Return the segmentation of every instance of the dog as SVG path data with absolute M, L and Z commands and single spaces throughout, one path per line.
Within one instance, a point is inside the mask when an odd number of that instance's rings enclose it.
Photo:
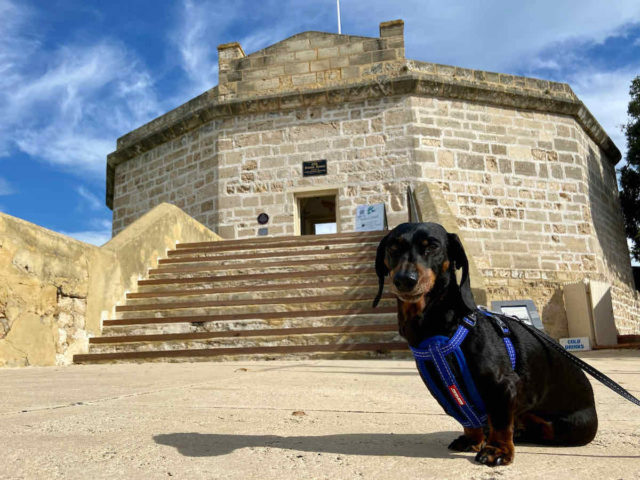
M 464 427 L 464 432 L 449 445 L 449 449 L 464 452 L 476 452 L 475 461 L 488 466 L 508 465 L 513 461 L 515 452 L 514 441 L 540 444 L 574 446 L 587 444 L 595 437 L 598 424 L 592 387 L 582 370 L 519 321 L 503 316 L 498 316 L 508 327 L 515 355 L 515 365 L 491 316 L 475 315 L 479 319 L 460 346 L 465 356 L 469 371 L 486 411 L 487 423 L 481 427 Z M 468 260 L 459 237 L 435 223 L 405 223 L 396 227 L 381 240 L 377 249 L 375 268 L 379 281 L 379 292 L 373 304 L 374 308 L 380 299 L 386 275 L 390 277 L 390 290 L 397 298 L 399 334 L 408 341 L 410 347 L 417 348 L 426 339 L 437 336 L 452 337 L 464 319 L 479 311 L 470 288 Z M 460 283 L 455 273 L 462 268 Z

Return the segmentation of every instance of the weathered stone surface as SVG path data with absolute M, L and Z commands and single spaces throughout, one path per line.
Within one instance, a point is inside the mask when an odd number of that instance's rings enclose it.
M 147 269 L 179 241 L 217 240 L 218 236 L 188 217 L 175 206 L 164 204 L 150 212 L 102 247 L 95 247 L 4 214 L 0 213 L 0 366 L 63 365 L 71 363 L 74 354 L 87 353 L 89 336 L 100 334 L 103 319 L 113 314 L 115 304 L 124 300 L 125 292 L 134 289 L 139 277 L 146 274 Z

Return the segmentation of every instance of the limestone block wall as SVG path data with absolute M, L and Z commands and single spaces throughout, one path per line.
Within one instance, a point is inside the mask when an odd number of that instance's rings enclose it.
M 313 88 L 361 81 L 368 78 L 398 70 L 393 63 L 404 59 L 404 22 L 400 20 L 380 23 L 380 38 L 375 38 L 333 34 L 322 32 L 307 32 L 301 33 L 247 56 L 237 42 L 218 46 L 219 60 L 219 79 L 218 94 L 221 101 L 243 96 L 265 95 L 269 93 Z
M 629 308 L 637 308 L 637 296 L 630 290 L 631 274 L 618 197 L 613 164 L 572 117 L 415 96 L 412 100 L 414 114 L 410 128 L 416 133 L 418 148 L 415 159 L 421 159 L 422 178 L 438 183 L 464 237 L 467 249 L 472 253 L 485 279 L 488 299 L 534 298 L 547 327 L 554 336 L 567 336 L 561 285 L 587 277 L 612 282 L 615 313 L 620 333 L 630 333 L 627 328 L 637 328 Z
M 256 236 L 258 226 L 256 219 L 259 213 L 266 212 L 270 215 L 269 235 L 294 234 L 295 194 L 308 189 L 319 190 L 328 189 L 337 191 L 341 231 L 353 231 L 357 204 L 383 202 L 387 204 L 389 222 L 391 226 L 406 221 L 406 186 L 420 175 L 420 168 L 414 161 L 414 140 L 405 125 L 410 112 L 410 99 L 406 97 L 386 97 L 338 105 L 241 116 L 211 122 L 173 141 L 155 148 L 117 166 L 114 201 L 114 234 L 158 203 L 164 201 L 171 202 L 225 238 L 238 238 Z M 328 172 L 326 176 L 302 178 L 302 161 L 327 159 Z

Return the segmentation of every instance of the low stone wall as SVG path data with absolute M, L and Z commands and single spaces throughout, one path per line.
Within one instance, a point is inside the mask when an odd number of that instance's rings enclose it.
M 158 257 L 164 256 L 167 249 L 174 248 L 177 241 L 212 241 L 221 238 L 188 216 L 174 205 L 161 204 L 102 247 L 95 247 L 11 216 L 0 213 L 0 366 L 63 365 L 71 363 L 74 354 L 88 352 L 88 337 L 100 334 L 102 320 L 112 315 L 116 304 L 123 301 L 127 292 L 134 287 L 138 278 L 146 275 L 147 269 L 157 265 Z
M 614 316 L 619 335 L 639 335 L 640 333 L 640 297 L 640 293 L 627 285 L 619 282 L 616 282 L 611 289 Z
M 69 363 L 72 355 L 86 350 L 88 346 L 86 319 L 90 266 L 102 256 L 98 248 L 75 240 L 7 215 L 0 214 L 0 366 L 51 365 Z

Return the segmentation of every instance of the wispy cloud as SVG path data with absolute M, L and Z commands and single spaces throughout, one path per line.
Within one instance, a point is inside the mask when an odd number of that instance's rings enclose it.
M 15 193 L 14 189 L 7 180 L 1 177 L 0 178 L 0 196 L 5 195 L 10 195 Z
M 105 219 L 92 219 L 90 222 L 90 229 L 79 231 L 61 231 L 60 233 L 69 236 L 78 240 L 98 246 L 102 245 L 111 239 L 111 222 Z
M 406 0 L 402 2 L 389 2 L 385 0 L 371 0 L 367 2 L 342 2 L 343 31 L 349 34 L 353 31 L 377 33 L 371 24 L 374 19 L 380 21 L 401 18 L 405 20 L 405 34 L 407 53 L 409 58 L 510 73 L 527 66 L 532 58 L 550 45 L 562 42 L 600 42 L 630 25 L 640 21 L 640 3 L 636 0 L 617 0 L 606 6 L 599 0 L 540 0 L 533 2 L 513 2 L 503 1 L 481 2 L 442 2 L 438 0 Z
M 186 87 L 188 96 L 195 96 L 215 86 L 218 80 L 217 46 L 215 39 L 225 27 L 233 20 L 238 7 L 231 3 L 207 1 L 201 2 L 196 2 L 192 0 L 183 0 L 176 29 L 170 36 L 180 55 L 180 66 L 187 76 L 189 83 Z
M 0 16 L 7 20 L 7 28 L 1 29 L 0 37 L 0 156 L 6 156 L 15 149 L 68 170 L 97 177 L 104 175 L 105 155 L 115 148 L 115 138 L 161 113 L 162 109 L 156 100 L 151 77 L 139 59 L 118 41 L 103 38 L 90 45 L 65 45 L 52 51 L 45 51 L 39 41 L 28 34 L 29 11 L 8 0 L 0 0 Z
M 218 68 L 217 45 L 234 41 L 239 42 L 247 54 L 257 51 L 305 29 L 303 21 L 314 17 L 308 10 L 315 10 L 315 6 L 294 0 L 256 2 L 244 0 L 233 3 L 210 0 L 206 1 L 182 0 L 178 16 L 179 20 L 175 28 L 170 35 L 170 40 L 179 53 L 180 59 L 179 65 L 188 79 L 183 92 L 179 92 L 178 97 L 191 98 L 208 90 L 218 83 Z M 248 18 L 243 14 L 249 10 L 253 13 Z
M 100 201 L 97 196 L 92 193 L 83 186 L 79 186 L 76 190 L 79 196 L 84 200 L 84 204 L 92 210 L 99 210 L 103 208 L 103 202 Z
M 111 230 L 97 231 L 90 231 L 68 232 L 63 231 L 58 233 L 69 236 L 83 242 L 91 244 L 98 246 L 101 246 L 107 242 L 111 239 Z
M 623 159 L 626 152 L 626 139 L 622 131 L 622 125 L 626 122 L 629 99 L 629 87 L 633 78 L 640 72 L 640 60 L 636 65 L 612 71 L 600 71 L 588 67 L 583 70 L 577 71 L 568 80 L 576 93 L 589 109 L 614 142 L 623 153 Z

